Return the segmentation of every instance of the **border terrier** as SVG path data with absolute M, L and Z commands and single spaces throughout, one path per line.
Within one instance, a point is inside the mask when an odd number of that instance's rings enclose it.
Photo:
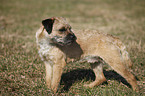
M 71 27 L 64 18 L 60 17 L 54 17 L 43 20 L 42 21 L 42 25 L 40 28 L 36 33 L 36 39 L 38 50 L 38 52 L 41 58 L 44 62 L 46 69 L 46 85 L 56 93 L 60 82 L 63 69 L 67 62 L 72 61 L 78 60 L 79 63 L 87 62 L 90 64 L 92 69 L 95 74 L 96 79 L 92 82 L 89 84 L 85 84 L 84 86 L 92 88 L 93 87 L 101 84 L 106 81 L 106 79 L 103 73 L 103 66 L 104 62 L 108 64 L 114 70 L 126 79 L 128 83 L 132 86 L 133 90 L 138 90 L 138 87 L 137 82 L 135 78 L 128 70 L 128 68 L 132 66 L 132 62 L 131 61 L 128 53 L 124 44 L 117 38 L 107 34 L 101 33 L 97 31 L 93 31 L 85 30 L 77 32 L 73 32 Z

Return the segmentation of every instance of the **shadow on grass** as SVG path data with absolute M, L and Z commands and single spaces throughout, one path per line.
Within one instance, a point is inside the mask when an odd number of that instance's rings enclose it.
M 65 85 L 64 86 L 62 89 L 62 91 L 68 91 L 69 89 L 72 85 L 74 83 L 78 81 L 80 81 L 84 79 L 88 81 L 91 80 L 95 80 L 95 75 L 91 69 L 75 69 L 77 70 L 73 70 L 69 72 L 63 74 L 62 77 L 61 81 L 61 85 Z M 110 80 L 114 79 L 112 80 L 116 80 L 120 82 L 121 82 L 131 88 L 130 84 L 120 75 L 114 71 L 104 71 L 106 70 L 103 71 L 106 78 L 108 81 L 108 79 Z M 107 84 L 106 82 L 105 84 Z

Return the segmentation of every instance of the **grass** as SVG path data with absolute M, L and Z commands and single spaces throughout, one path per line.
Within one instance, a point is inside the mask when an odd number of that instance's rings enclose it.
M 40 95 L 38 96 L 54 95 L 45 85 L 45 68 L 43 63 L 40 59 L 37 52 L 35 40 L 35 33 L 41 24 L 42 19 L 54 16 L 59 16 L 67 18 L 74 30 L 87 29 L 99 30 L 106 33 L 112 34 L 120 38 L 127 46 L 128 51 L 134 64 L 131 71 L 138 79 L 138 83 L 140 87 L 140 92 L 135 92 L 131 90 L 125 80 L 116 73 L 112 71 L 105 65 L 104 72 L 108 80 L 108 82 L 94 88 L 87 88 L 83 87 L 83 83 L 88 83 L 94 80 L 94 75 L 87 64 L 70 63 L 65 67 L 64 72 L 62 76 L 62 80 L 59 91 L 56 95 L 73 95 L 84 96 L 82 95 L 93 96 L 95 95 L 100 96 L 141 96 L 145 95 L 145 70 L 144 72 L 145 64 L 145 31 L 145 1 L 143 0 L 93 0 L 37 0 L 1 0 L 0 7 L 0 71 L 0 96 L 19 95 Z

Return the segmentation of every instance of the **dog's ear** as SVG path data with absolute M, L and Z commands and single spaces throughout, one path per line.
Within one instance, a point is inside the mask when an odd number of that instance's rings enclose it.
M 49 35 L 52 31 L 54 20 L 54 18 L 50 18 L 48 19 L 42 20 L 42 23 L 44 27 L 48 33 Z

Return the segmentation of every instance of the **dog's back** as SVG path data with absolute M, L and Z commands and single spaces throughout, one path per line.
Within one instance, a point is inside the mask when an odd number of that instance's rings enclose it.
M 95 50 L 97 49 L 97 51 L 100 47 L 98 46 L 102 46 L 100 45 L 106 43 L 107 45 L 106 47 L 110 47 L 108 45 L 112 45 L 116 47 L 120 52 L 121 57 L 122 56 L 125 66 L 130 68 L 132 65 L 132 63 L 129 56 L 128 52 L 126 50 L 126 46 L 121 42 L 119 38 L 113 36 L 108 34 L 102 33 L 96 30 L 91 31 L 89 30 L 80 30 L 76 32 L 74 32 L 76 36 L 77 37 L 78 37 L 77 41 L 81 43 L 82 48 L 87 48 L 83 50 L 88 50 L 90 51 L 86 51 L 91 53 L 86 53 L 88 54 L 92 53 L 90 52 Z

